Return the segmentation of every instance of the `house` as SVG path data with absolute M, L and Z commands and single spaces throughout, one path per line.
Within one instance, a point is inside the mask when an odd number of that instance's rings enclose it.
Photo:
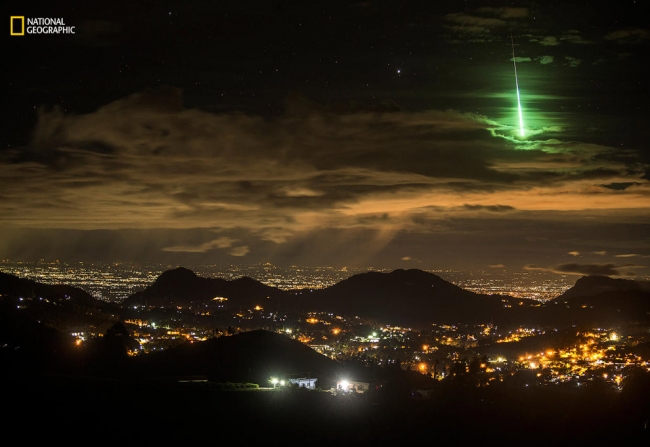
M 298 385 L 299 388 L 314 389 L 315 389 L 315 384 L 317 380 L 317 378 L 292 378 L 294 379 L 289 379 L 289 383 Z

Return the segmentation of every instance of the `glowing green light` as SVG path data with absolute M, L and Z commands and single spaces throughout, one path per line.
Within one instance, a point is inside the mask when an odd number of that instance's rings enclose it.
M 523 137 L 525 134 L 524 130 L 523 117 L 521 104 L 520 99 L 520 95 L 518 87 L 517 88 L 517 93 L 518 113 L 520 129 L 520 135 Z
M 511 34 L 511 39 L 512 47 L 514 71 L 515 75 L 516 85 L 517 98 L 518 112 L 520 131 L 520 136 L 523 137 L 525 136 L 522 110 L 520 98 L 520 94 L 518 84 L 518 80 L 516 66 L 516 59 L 514 49 L 514 41 Z

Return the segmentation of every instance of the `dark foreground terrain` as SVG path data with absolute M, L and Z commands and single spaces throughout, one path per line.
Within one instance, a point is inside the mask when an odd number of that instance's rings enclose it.
M 519 389 L 499 386 L 478 388 L 443 384 L 428 400 L 415 400 L 404 395 L 357 395 L 335 396 L 330 393 L 300 389 L 241 391 L 222 391 L 207 383 L 185 384 L 130 382 L 73 377 L 32 377 L 6 378 L 5 388 L 12 391 L 3 406 L 10 411 L 4 419 L 5 435 L 14 433 L 21 442 L 62 442 L 66 445 L 214 445 L 224 443 L 231 445 L 359 445 L 383 445 L 387 442 L 405 444 L 425 442 L 430 445 L 485 443 L 540 445 L 640 445 L 649 440 L 648 418 L 650 414 L 648 376 L 644 375 L 620 394 L 598 384 L 582 388 L 554 386 Z
M 487 380 L 461 361 L 442 382 L 399 366 L 354 367 L 354 363 L 340 363 L 322 356 L 299 341 L 270 331 L 254 330 L 177 346 L 133 358 L 127 353 L 138 345 L 122 320 L 116 307 L 94 302 L 84 291 L 47 287 L 14 277 L 4 277 L 0 303 L 0 379 L 4 386 L 2 426 L 7 445 L 101 445 L 130 446 L 271 445 L 275 446 L 424 444 L 436 446 L 481 444 L 486 445 L 650 445 L 650 374 L 640 361 L 622 371 L 622 390 L 616 390 L 597 374 L 581 377 L 579 382 L 551 384 L 536 380 L 536 370 L 520 370 Z M 637 290 L 612 298 L 600 279 L 581 282 L 582 291 L 577 298 L 566 297 L 549 308 L 570 317 L 564 310 L 599 310 L 588 319 L 611 313 L 641 327 L 647 316 L 647 292 Z M 346 372 L 369 384 L 369 394 L 340 395 L 297 388 L 226 391 L 219 384 L 231 382 L 267 385 L 270 378 L 306 372 L 327 390 Z M 85 324 L 108 328 L 104 335 L 80 343 L 71 337 L 71 327 Z M 384 289 L 399 292 L 414 287 L 408 280 L 405 289 L 388 285 Z M 190 383 L 178 381 L 188 377 L 202 377 L 203 382 Z M 432 284 L 424 283 L 422 290 L 430 290 Z M 639 349 L 638 359 L 648 357 Z M 611 303 L 600 309 L 599 302 Z

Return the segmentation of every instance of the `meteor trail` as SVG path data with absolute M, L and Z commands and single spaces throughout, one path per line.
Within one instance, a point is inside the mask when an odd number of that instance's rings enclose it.
M 514 69 L 516 84 L 517 97 L 518 111 L 520 130 L 520 134 L 523 138 L 524 134 L 524 130 L 523 117 L 520 99 L 516 66 L 516 60 L 514 48 L 514 41 L 511 33 L 511 39 L 513 58 Z

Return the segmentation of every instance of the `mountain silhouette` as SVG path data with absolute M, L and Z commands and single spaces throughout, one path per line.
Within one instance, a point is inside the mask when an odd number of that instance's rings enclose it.
M 133 294 L 123 302 L 128 306 L 140 305 L 161 307 L 168 306 L 188 306 L 194 304 L 205 304 L 213 302 L 215 298 L 225 298 L 226 300 L 220 301 L 224 307 L 232 310 L 241 309 L 250 309 L 256 306 L 269 307 L 267 306 L 280 307 L 283 300 L 291 300 L 291 296 L 282 290 L 265 285 L 248 277 L 242 277 L 231 281 L 219 278 L 206 278 L 200 277 L 190 270 L 182 267 L 162 273 L 151 286 L 147 287 L 144 291 Z
M 558 297 L 548 302 L 545 307 L 547 311 L 549 319 L 556 324 L 570 323 L 588 326 L 599 325 L 617 326 L 633 323 L 650 323 L 650 283 L 641 281 L 617 279 L 601 276 L 587 276 L 579 279 L 574 286 Z
M 204 376 L 213 381 L 220 382 L 230 381 L 259 383 L 263 386 L 268 386 L 270 377 L 287 378 L 309 377 L 329 381 L 336 380 L 337 373 L 340 368 L 339 363 L 320 354 L 304 344 L 287 336 L 264 330 L 255 330 L 234 335 L 210 339 L 202 342 L 188 343 L 163 351 L 133 358 L 133 374 L 142 375 L 147 377 Z
M 314 311 L 334 312 L 347 317 L 358 316 L 368 321 L 417 328 L 429 327 L 433 323 L 456 324 L 473 324 L 490 322 L 503 325 L 537 324 L 550 325 L 570 324 L 589 315 L 604 323 L 621 324 L 621 318 L 643 321 L 646 310 L 647 283 L 603 277 L 586 277 L 579 279 L 573 287 L 559 297 L 543 305 L 536 300 L 517 298 L 505 295 L 490 295 L 474 293 L 450 283 L 436 275 L 418 269 L 398 270 L 387 273 L 372 271 L 355 275 L 324 289 L 306 289 L 287 291 L 268 286 L 248 277 L 231 280 L 204 278 L 185 268 L 180 267 L 161 274 L 153 284 L 143 291 L 132 295 L 125 301 L 124 305 L 177 306 L 205 305 L 214 302 L 214 298 L 219 297 L 222 308 L 231 310 L 252 309 L 258 305 L 269 311 L 286 310 L 303 312 Z M 604 292 L 611 292 L 598 300 L 597 311 L 577 312 L 576 308 L 594 308 L 593 303 L 585 302 L 585 297 L 595 297 Z M 580 303 L 563 303 L 579 298 Z
M 50 285 L 0 272 L 0 360 L 4 366 L 2 374 L 12 374 L 42 371 L 60 371 L 80 361 L 70 334 L 73 330 L 81 330 L 88 327 L 98 328 L 111 321 L 111 310 L 115 308 L 94 298 L 83 290 L 68 285 Z
M 232 311 L 253 309 L 258 305 L 266 311 L 331 312 L 347 317 L 359 317 L 369 322 L 416 328 L 430 327 L 432 323 L 457 324 L 491 323 L 503 325 L 563 325 L 577 322 L 607 324 L 623 324 L 627 321 L 642 322 L 650 319 L 650 288 L 647 282 L 593 276 L 580 278 L 573 287 L 557 298 L 546 303 L 503 295 L 478 294 L 461 288 L 446 281 L 434 274 L 415 269 L 393 271 L 389 273 L 371 272 L 358 274 L 324 289 L 281 290 L 247 277 L 230 280 L 200 277 L 187 268 L 180 267 L 163 273 L 148 288 L 132 295 L 123 302 L 123 309 L 141 305 L 160 307 L 218 306 L 222 310 Z M 81 289 L 62 285 L 46 285 L 0 272 L 0 291 L 5 302 L 11 301 L 18 305 L 19 298 L 27 316 L 68 333 L 71 326 L 91 324 L 107 328 L 116 321 L 119 310 L 116 305 L 98 301 Z
M 578 279 L 573 287 L 572 287 L 555 300 L 562 301 L 570 298 L 592 296 L 606 292 L 636 290 L 641 291 L 650 292 L 650 282 L 646 281 L 641 281 L 611 278 L 606 276 L 585 276 Z
M 417 269 L 403 270 L 399 269 L 389 273 L 370 272 L 355 275 L 328 288 L 311 292 L 304 299 L 310 301 L 310 305 L 318 310 L 339 312 L 346 315 L 357 315 L 391 323 L 396 325 L 425 327 L 435 322 L 439 323 L 476 322 L 484 323 L 494 319 L 505 320 L 520 314 L 521 309 L 536 306 L 536 301 L 496 295 L 483 295 L 465 290 L 446 281 L 434 274 Z
M 115 322 L 115 314 L 120 310 L 117 305 L 98 300 L 88 293 L 79 288 L 67 285 L 50 285 L 0 272 L 0 300 L 7 306 L 13 307 L 21 310 L 22 316 L 60 331 L 70 333 L 76 328 L 82 332 L 86 327 L 93 326 L 95 330 L 108 327 Z
M 52 285 L 40 283 L 35 281 L 2 272 L 0 272 L 0 294 L 6 297 L 21 297 L 24 299 L 32 300 L 36 299 L 41 301 L 46 300 L 60 304 L 67 303 L 72 303 L 78 306 L 91 307 L 101 307 L 103 303 L 90 295 L 90 294 L 79 288 L 67 285 Z

